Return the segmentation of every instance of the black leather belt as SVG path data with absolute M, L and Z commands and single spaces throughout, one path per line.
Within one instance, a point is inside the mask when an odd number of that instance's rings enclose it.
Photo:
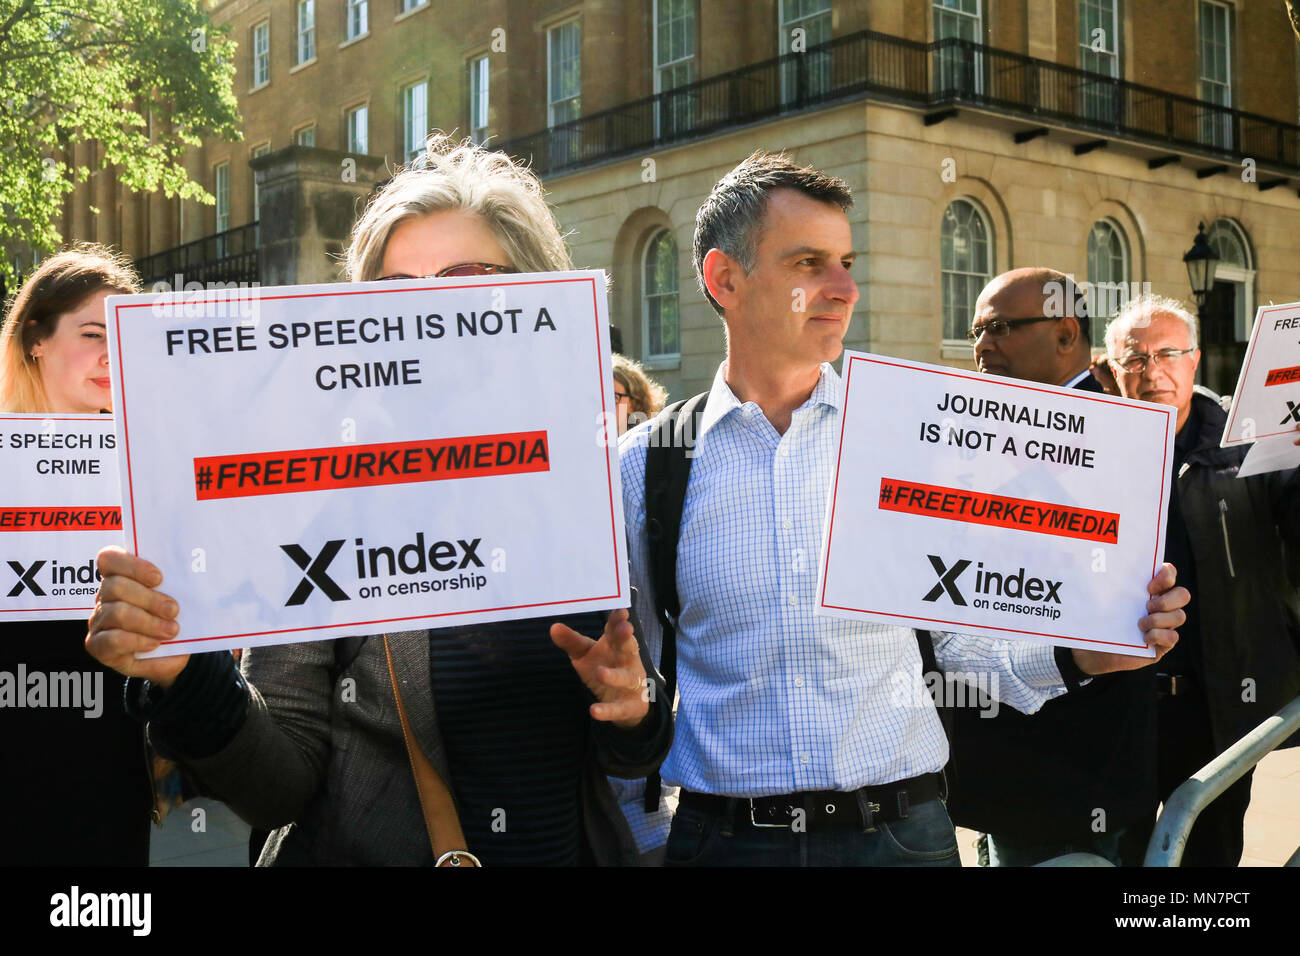
M 1185 695 L 1192 692 L 1197 686 L 1196 679 L 1189 675 L 1174 675 L 1158 673 L 1156 677 L 1158 696 L 1172 696 Z
M 735 798 L 681 790 L 678 804 L 707 814 L 726 818 L 737 823 L 762 828 L 790 828 L 799 831 L 811 826 L 852 826 L 871 831 L 880 822 L 891 822 L 907 818 L 910 807 L 937 798 L 941 791 L 939 774 L 926 774 L 889 784 L 864 787 L 852 792 L 823 790 L 755 798 Z

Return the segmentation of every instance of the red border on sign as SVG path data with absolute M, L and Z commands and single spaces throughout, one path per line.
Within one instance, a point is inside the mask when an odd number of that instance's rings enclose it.
M 958 628 L 977 626 L 981 630 L 1030 635 L 1052 639 L 1064 639 L 1115 647 L 1136 648 L 1133 644 L 989 625 L 974 625 L 969 622 L 955 621 L 826 604 L 825 597 L 836 507 L 843 439 L 847 420 L 848 400 L 854 363 L 863 362 L 962 379 L 984 384 L 989 382 L 988 377 L 928 368 L 920 368 L 913 365 L 860 356 L 851 356 L 845 369 L 841 419 L 841 434 L 837 454 L 835 474 L 822 575 L 823 581 L 819 603 L 819 607 L 871 614 L 911 621 L 953 625 Z M 1168 472 L 1168 432 L 1170 415 L 1154 407 L 1145 408 L 1090 392 L 1078 391 L 1077 397 L 1091 401 L 1120 406 L 1135 411 L 1159 414 L 1165 417 L 1165 455 L 1162 467 L 1160 494 L 1162 499 Z M 1003 384 L 1026 390 L 1056 395 L 1060 393 L 1018 381 L 999 380 Z M 1153 554 L 1152 578 L 1160 566 L 1159 538 L 1161 529 L 1157 528 L 1156 548 Z
M 1248 378 L 1250 366 L 1254 356 L 1254 349 L 1260 338 L 1260 333 L 1253 334 L 1242 372 L 1239 378 L 1237 391 L 1239 395 Z M 1223 442 L 1223 447 L 1228 447 L 1244 444 L 1248 444 L 1263 438 L 1295 433 L 1293 428 L 1283 430 L 1256 436 L 1248 441 L 1241 439 L 1234 439 L 1230 438 Z M 1233 435 L 1239 403 L 1234 396 L 1225 435 Z M 1271 312 L 1286 310 L 1294 306 L 1263 307 L 1258 316 L 1257 322 L 1262 323 L 1265 316 Z
M 432 620 L 466 614 L 548 607 L 560 604 L 600 601 L 618 597 L 619 546 L 612 490 L 612 470 L 608 448 L 605 457 L 614 576 L 612 593 L 544 602 L 432 614 L 255 632 L 224 634 L 201 638 L 178 638 L 167 642 L 168 646 L 250 637 L 260 637 L 309 631 L 321 631 L 414 621 Z M 383 294 L 398 294 L 421 291 L 435 292 L 473 288 L 492 288 L 573 283 L 590 283 L 595 327 L 595 371 L 599 382 L 602 410 L 606 404 L 606 381 L 602 373 L 601 330 L 595 277 L 460 284 L 453 286 L 440 286 L 255 296 L 258 301 Z M 117 361 L 122 387 L 120 417 L 124 442 L 123 455 L 127 480 L 127 498 L 131 504 L 133 552 L 138 554 L 138 539 L 125 394 L 126 372 L 122 357 L 120 329 L 123 309 L 154 308 L 155 302 L 115 305 L 114 323 L 117 348 Z M 175 305 L 207 304 L 250 299 L 247 295 L 238 294 L 209 298 L 175 299 Z

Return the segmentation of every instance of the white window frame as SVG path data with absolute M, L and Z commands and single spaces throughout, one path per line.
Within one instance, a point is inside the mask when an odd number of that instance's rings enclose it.
M 1199 99 L 1223 107 L 1232 108 L 1234 104 L 1233 73 L 1233 11 L 1231 6 L 1218 0 L 1199 0 L 1197 10 L 1197 94 Z M 1223 16 L 1224 36 L 1223 79 L 1206 75 L 1206 61 L 1204 55 L 1206 41 L 1207 13 L 1212 10 L 1219 11 Z M 1231 116 L 1208 112 L 1203 116 L 1202 135 L 1210 144 L 1225 148 L 1234 148 Z
M 403 162 L 408 163 L 424 149 L 428 135 L 428 92 L 429 82 L 427 78 L 403 86 L 401 91 L 402 99 L 401 111 L 403 138 Z M 417 89 L 423 89 L 422 114 L 414 114 L 412 110 L 411 94 Z M 416 130 L 413 121 L 419 117 L 421 129 Z
M 1256 270 L 1250 245 L 1242 228 L 1233 219 L 1221 218 L 1212 224 L 1206 235 L 1212 238 L 1216 230 L 1229 231 L 1242 248 L 1245 265 L 1229 265 L 1220 261 L 1216 263 L 1214 280 L 1237 284 L 1241 290 L 1240 305 L 1234 317 L 1235 339 L 1240 342 L 1248 342 L 1255 318 L 1255 284 Z
M 316 145 L 316 136 L 317 124 L 313 123 L 301 127 L 295 130 L 293 134 L 294 144 L 314 148 Z M 310 142 L 303 142 L 304 137 L 310 140 Z
M 258 89 L 270 83 L 270 20 L 266 19 L 252 26 L 252 40 L 251 44 L 253 61 L 253 89 Z M 259 47 L 259 34 L 262 42 Z
M 945 269 L 943 262 L 943 226 L 941 218 L 939 255 L 940 275 L 940 291 L 941 336 L 942 347 L 948 349 L 959 348 L 963 350 L 966 356 L 970 356 L 971 344 L 967 338 L 948 338 L 946 323 L 947 318 L 944 293 L 944 278 L 948 275 L 955 275 L 981 278 L 981 289 L 997 271 L 996 238 L 991 219 L 981 204 L 971 196 L 964 195 L 955 197 L 946 204 L 944 211 L 945 217 L 949 208 L 959 202 L 971 207 L 975 216 L 980 219 L 984 227 L 988 246 L 987 255 L 987 273 L 967 272 L 954 269 Z M 967 316 L 967 329 L 973 320 L 973 313 Z M 970 303 L 974 306 L 974 298 Z
M 809 47 L 821 42 L 826 42 L 834 36 L 833 3 L 829 0 L 823 0 L 825 8 L 793 18 L 787 18 L 786 9 L 791 0 L 778 0 L 778 54 L 783 56 L 791 52 L 790 48 L 793 30 L 807 24 L 825 19 L 827 23 L 827 39 L 808 43 Z M 830 53 L 821 53 L 815 63 L 808 64 L 809 92 L 815 95 L 829 91 L 831 62 Z M 794 70 L 789 68 L 798 64 L 785 64 L 781 71 L 781 95 L 783 103 L 789 103 L 796 98 L 796 85 L 793 80 Z
M 347 152 L 357 155 L 369 155 L 368 103 L 362 103 L 346 110 L 345 117 L 346 144 Z
M 296 7 L 295 66 L 301 66 L 316 60 L 315 34 L 315 0 L 299 0 Z M 305 18 L 304 12 L 308 13 Z
M 645 240 L 640 259 L 641 315 L 642 348 L 645 367 L 652 370 L 680 366 L 682 333 L 681 322 L 680 277 L 680 249 L 670 228 L 664 227 L 652 231 Z M 678 322 L 677 337 L 678 351 L 669 353 L 651 353 L 650 348 L 650 305 L 652 299 L 663 299 L 670 296 L 676 297 L 678 305 L 677 310 Z M 673 272 L 675 287 L 670 291 L 650 293 L 647 286 L 647 269 L 649 254 L 660 237 L 666 233 L 672 238 L 676 252 L 676 267 Z
M 477 144 L 482 145 L 489 135 L 490 83 L 491 61 L 487 53 L 470 58 L 468 73 L 469 95 L 469 123 L 471 139 Z
M 942 39 L 939 34 L 940 16 L 949 16 L 966 19 L 952 22 L 974 22 L 974 36 L 971 42 L 982 45 L 984 34 L 984 21 L 985 5 L 984 0 L 975 0 L 976 9 L 973 14 L 969 12 L 944 6 L 941 0 L 932 0 L 931 7 L 932 13 L 931 20 L 936 41 Z M 982 54 L 977 52 L 974 58 L 973 66 L 974 94 L 982 94 L 984 87 L 984 67 Z M 937 53 L 934 67 L 942 72 L 945 68 L 945 60 Z
M 428 0 L 402 0 L 399 16 L 409 13 L 422 8 L 427 5 Z
M 697 79 L 696 58 L 697 54 L 696 35 L 698 8 L 695 0 L 686 0 L 690 10 L 689 53 L 671 60 L 662 61 L 659 40 L 660 15 L 662 0 L 653 0 L 652 18 L 653 78 L 653 88 L 656 95 L 689 85 Z M 671 104 L 661 101 L 655 111 L 655 137 L 662 135 L 664 114 L 671 113 L 673 129 L 688 129 L 694 125 L 694 105 L 688 95 L 672 98 Z M 679 67 L 688 67 L 685 80 L 666 86 L 664 76 L 670 72 L 676 73 Z
M 572 18 L 547 29 L 546 34 L 547 60 L 547 127 L 553 127 L 562 122 L 567 122 L 581 117 L 581 46 L 582 42 L 580 18 Z M 557 99 L 554 95 L 555 75 L 554 45 L 553 37 L 560 31 L 571 27 L 577 30 L 578 89 L 575 93 Z M 562 119 L 556 120 L 557 108 L 576 102 L 573 116 L 566 116 Z
M 229 174 L 230 164 L 228 160 L 214 165 L 215 229 L 216 233 L 228 232 L 230 215 L 229 194 Z
M 1090 324 L 1091 348 L 1105 348 L 1104 332 L 1105 326 L 1128 299 L 1131 290 L 1132 264 L 1129 239 L 1120 223 L 1108 216 L 1095 221 L 1089 231 L 1085 246 L 1088 287 L 1087 291 L 1088 313 Z M 1113 231 L 1120 242 L 1120 277 L 1101 280 L 1094 274 L 1090 245 L 1098 225 L 1105 225 Z M 1112 311 L 1098 308 L 1100 287 L 1106 284 L 1119 284 L 1124 301 L 1110 301 L 1118 307 Z M 1113 295 L 1114 290 L 1106 290 L 1109 295 Z
M 1078 29 L 1079 63 L 1081 69 L 1116 79 L 1120 77 L 1119 30 L 1119 0 L 1078 0 Z M 1113 122 L 1118 120 L 1119 105 L 1117 84 L 1100 81 L 1084 81 L 1081 88 L 1083 115 L 1088 119 Z M 1107 3 L 1109 7 L 1110 22 L 1098 24 L 1106 35 L 1107 44 L 1101 52 L 1092 48 L 1091 31 L 1085 31 L 1085 11 L 1090 10 L 1099 13 L 1104 21 Z
M 354 41 L 368 35 L 369 31 L 368 14 L 368 0 L 346 0 L 345 11 L 345 43 Z

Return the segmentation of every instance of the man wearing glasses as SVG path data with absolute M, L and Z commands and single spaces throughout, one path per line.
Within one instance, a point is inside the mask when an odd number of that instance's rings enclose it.
M 999 275 L 986 286 L 976 302 L 974 324 L 966 335 L 973 345 L 975 360 L 981 372 L 1097 392 L 1104 390 L 1089 371 L 1091 362 L 1089 322 L 1085 300 L 1070 276 L 1049 269 L 1025 267 Z
M 1300 546 L 1300 477 L 1294 469 L 1237 479 L 1236 474 L 1246 449 L 1218 447 L 1227 415 L 1216 395 L 1193 384 L 1200 356 L 1195 318 L 1176 300 L 1146 295 L 1128 304 L 1108 326 L 1106 338 L 1111 367 L 1123 396 L 1177 407 L 1178 411 L 1165 559 L 1174 563 L 1192 595 L 1178 645 L 1156 666 L 1159 794 L 1163 800 L 1183 781 L 1300 693 L 1300 657 L 1297 642 L 1297 593 L 1286 573 L 1286 550 Z M 1183 866 L 1237 866 L 1243 850 L 1243 823 L 1250 796 L 1249 772 L 1199 815 L 1182 858 Z
M 1087 682 L 1074 666 L 1069 650 L 1056 648 L 1056 662 L 1071 692 L 1049 701 L 1032 717 L 1004 707 L 992 718 L 974 708 L 955 708 L 952 730 L 953 793 L 949 808 L 955 823 L 987 832 L 992 865 L 1027 866 L 1073 852 L 1090 852 L 1117 864 L 1140 865 L 1156 804 L 1156 733 L 1154 668 L 1107 675 Z M 1090 326 L 1085 300 L 1070 277 L 1050 269 L 1026 267 L 996 276 L 977 298 L 973 325 L 968 333 L 980 372 L 1096 392 L 1103 388 L 1090 373 Z

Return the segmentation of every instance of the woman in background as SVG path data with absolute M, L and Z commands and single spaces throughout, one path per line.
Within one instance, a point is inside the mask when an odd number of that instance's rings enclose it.
M 627 430 L 656 415 L 664 406 L 667 395 L 666 388 L 648 377 L 640 363 L 616 352 L 613 356 L 613 376 L 615 384 L 614 394 L 619 416 L 619 435 L 624 434 Z
M 91 700 L 82 707 L 4 707 L 0 712 L 0 767 L 4 768 L 0 797 L 0 864 L 84 866 L 147 865 L 153 796 L 142 731 L 123 709 L 124 678 L 85 656 L 85 619 L 63 621 L 0 622 L 0 669 L 17 682 L 20 668 L 28 675 L 76 674 L 90 674 Z M 111 294 L 139 292 L 139 282 L 129 263 L 105 247 L 84 245 L 48 258 L 21 287 L 8 313 L 0 339 L 0 409 L 7 413 L 109 413 L 111 406 L 104 300 Z M 28 688 L 14 684 L 15 693 L 24 694 Z

